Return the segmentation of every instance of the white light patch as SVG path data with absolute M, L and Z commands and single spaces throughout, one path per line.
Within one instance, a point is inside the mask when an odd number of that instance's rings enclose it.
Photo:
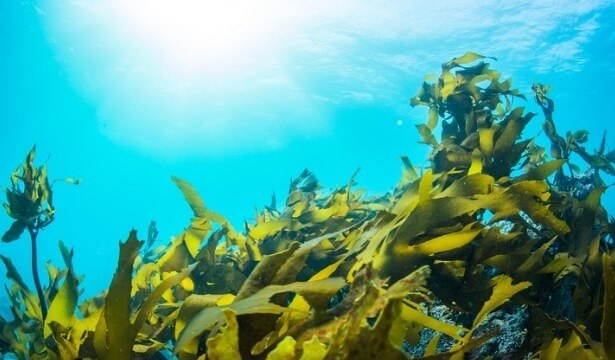
M 309 137 L 326 132 L 329 116 L 320 99 L 311 95 L 295 83 L 291 73 L 280 60 L 285 54 L 284 46 L 296 36 L 301 23 L 310 17 L 310 10 L 282 1 L 260 1 L 134 0 L 128 1 L 112 0 L 91 2 L 69 1 L 49 2 L 41 8 L 51 42 L 72 81 L 86 98 L 96 107 L 102 131 L 119 142 L 165 156 L 180 154 L 220 154 L 282 146 L 294 137 Z
M 257 70 L 253 66 L 262 66 L 277 54 L 276 44 L 283 38 L 295 18 L 292 9 L 284 6 L 284 2 L 227 1 L 179 0 L 132 0 L 130 1 L 112 1 L 109 6 L 122 36 L 131 38 L 135 46 L 139 46 L 147 55 L 157 59 L 168 70 L 179 76 L 192 76 L 206 74 L 210 78 L 215 77 L 243 75 L 247 72 Z

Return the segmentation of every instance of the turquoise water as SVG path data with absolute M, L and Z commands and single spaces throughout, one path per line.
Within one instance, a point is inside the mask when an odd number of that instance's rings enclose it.
M 556 105 L 555 120 L 560 131 L 586 129 L 591 133 L 588 149 L 596 148 L 603 130 L 612 134 L 607 144 L 612 147 L 615 130 L 612 110 L 615 67 L 614 2 L 587 1 L 573 4 L 556 1 L 471 2 L 431 4 L 398 1 L 385 3 L 342 1 L 327 5 L 267 2 L 260 6 L 237 3 L 203 6 L 194 1 L 158 2 L 90 2 L 62 1 L 3 1 L 0 5 L 0 119 L 0 184 L 9 186 L 9 176 L 34 143 L 38 147 L 37 159 L 48 163 L 51 178 L 83 178 L 79 187 L 58 183 L 54 188 L 57 218 L 40 236 L 40 260 L 61 264 L 58 239 L 74 248 L 77 273 L 85 274 L 85 296 L 92 295 L 107 287 L 116 265 L 118 245 L 133 227 L 145 238 L 150 220 L 157 220 L 161 240 L 177 234 L 189 223 L 191 211 L 169 177 L 174 174 L 194 184 L 209 207 L 225 215 L 238 227 L 253 218 L 254 208 L 268 204 L 272 192 L 284 199 L 290 179 L 309 167 L 324 185 L 332 187 L 346 182 L 359 167 L 358 184 L 372 193 L 383 193 L 397 182 L 403 153 L 417 165 L 426 165 L 427 148 L 419 145 L 415 124 L 425 121 L 425 112 L 407 105 L 427 73 L 438 73 L 440 64 L 469 50 L 499 58 L 493 66 L 512 78 L 516 87 L 529 96 L 533 81 L 550 84 Z M 29 242 L 24 239 L 0 246 L 0 254 L 10 257 L 29 283 Z M 526 137 L 540 134 L 541 115 L 526 129 Z M 615 196 L 610 188 L 602 201 L 613 212 Z M 8 216 L 0 216 L 0 228 L 7 229 L 11 222 Z M 527 102 L 529 110 L 540 112 L 532 100 Z

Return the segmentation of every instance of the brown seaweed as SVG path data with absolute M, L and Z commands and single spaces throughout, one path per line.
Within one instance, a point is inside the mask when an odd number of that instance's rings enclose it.
M 576 196 L 562 184 L 563 168 L 579 172 L 570 159 L 576 153 L 593 171 L 611 174 L 612 153 L 606 153 L 606 137 L 593 155 L 582 148 L 589 134 L 582 130 L 559 136 L 552 116 L 554 105 L 544 85 L 534 85 L 535 99 L 543 109 L 545 132 L 551 143 L 551 157 L 532 139 L 523 138 L 524 128 L 537 116 L 512 103 L 526 98 L 487 61 L 496 59 L 469 52 L 443 64 L 441 76 L 434 82 L 425 81 L 410 105 L 427 107 L 427 122 L 417 126 L 422 142 L 431 146 L 430 167 L 419 173 L 405 156 L 400 181 L 389 193 L 375 197 L 355 188 L 356 172 L 345 185 L 325 192 L 314 174 L 306 170 L 290 183 L 286 202 L 273 200 L 239 231 L 223 216 L 208 208 L 194 187 L 184 180 L 172 177 L 194 214 L 186 229 L 167 244 L 139 255 L 140 242 L 133 231 L 121 246 L 118 268 L 107 292 L 79 303 L 77 287 L 81 282 L 72 265 L 72 252 L 61 246 L 66 268 L 47 267 L 50 281 L 45 293 L 51 308 L 46 322 L 41 321 L 41 306 L 9 260 L 3 257 L 10 283 L 8 289 L 14 320 L 0 319 L 0 347 L 22 358 L 145 358 L 173 353 L 180 359 L 369 359 L 379 356 L 394 359 L 410 358 L 409 346 L 420 347 L 422 359 L 471 358 L 473 350 L 499 339 L 498 327 L 484 331 L 493 314 L 507 307 L 527 308 L 526 341 L 516 347 L 514 357 L 547 359 L 580 355 L 595 359 L 615 357 L 613 252 L 608 238 L 613 226 L 599 200 L 606 189 L 597 178 L 584 198 Z M 435 317 L 429 310 L 437 303 L 466 321 Z M 567 313 L 553 312 L 554 305 L 569 304 Z M 21 229 L 19 224 L 9 228 L 9 239 Z

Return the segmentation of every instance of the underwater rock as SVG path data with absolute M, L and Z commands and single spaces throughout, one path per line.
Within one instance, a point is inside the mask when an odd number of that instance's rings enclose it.
M 520 350 L 526 339 L 527 334 L 527 330 L 526 326 L 528 318 L 528 310 L 526 306 L 509 306 L 488 315 L 486 319 L 478 328 L 475 335 L 479 336 L 499 328 L 498 333 L 483 345 L 470 353 L 470 359 L 484 359 L 490 357 L 503 360 L 512 359 L 518 350 Z
M 585 200 L 590 193 L 595 189 L 597 180 L 597 171 L 592 168 L 588 168 L 584 173 L 573 173 L 572 176 L 568 176 L 561 173 L 557 174 L 555 180 L 555 184 L 560 190 L 568 193 L 578 200 Z
M 526 340 L 527 330 L 528 310 L 526 306 L 512 306 L 507 306 L 488 315 L 484 321 L 480 324 L 474 334 L 473 338 L 487 334 L 497 329 L 497 333 L 483 345 L 468 353 L 468 359 L 484 359 L 489 357 L 502 360 L 511 359 L 519 351 Z M 472 321 L 468 314 L 453 310 L 442 303 L 429 308 L 428 314 L 432 317 L 447 323 L 464 326 L 470 325 Z M 418 357 L 423 356 L 426 348 L 437 332 L 428 328 L 421 330 L 420 341 L 413 346 L 405 341 L 403 351 L 411 357 Z M 437 346 L 437 353 L 447 353 L 455 344 L 455 340 L 448 336 L 442 335 Z
M 427 314 L 432 317 L 446 323 L 457 325 L 465 325 L 467 326 L 471 324 L 471 320 L 467 314 L 455 311 L 438 301 L 436 301 L 435 305 L 429 307 Z M 412 357 L 417 357 L 424 356 L 425 350 L 430 342 L 437 333 L 436 331 L 426 327 L 420 332 L 420 339 L 418 343 L 413 345 L 406 342 L 404 342 L 403 351 Z M 442 335 L 437 346 L 437 353 L 447 353 L 456 342 L 454 339 L 446 335 Z
M 575 321 L 576 317 L 573 295 L 574 291 L 577 286 L 579 281 L 578 277 L 572 274 L 568 274 L 556 285 L 552 294 L 548 298 L 545 305 L 545 311 L 555 319 Z

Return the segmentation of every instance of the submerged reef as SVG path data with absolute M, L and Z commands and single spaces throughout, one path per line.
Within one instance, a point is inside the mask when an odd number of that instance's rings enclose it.
M 606 188 L 601 177 L 613 175 L 614 152 L 606 152 L 606 135 L 593 155 L 583 147 L 589 135 L 583 130 L 559 136 L 553 117 L 554 103 L 548 96 L 549 87 L 536 83 L 533 97 L 543 111 L 545 133 L 551 143 L 550 155 L 532 138 L 524 139 L 521 132 L 536 115 L 513 103 L 529 101 L 491 66 L 489 58 L 470 52 L 443 64 L 439 79 L 424 82 L 410 105 L 427 107 L 428 121 L 417 126 L 423 143 L 430 147 L 429 166 L 420 171 L 404 156 L 400 183 L 384 195 L 374 196 L 356 188 L 354 173 L 346 184 L 326 192 L 308 169 L 291 182 L 285 203 L 278 204 L 275 197 L 244 229 L 235 229 L 225 217 L 208 208 L 190 183 L 173 177 L 194 214 L 189 226 L 168 244 L 154 247 L 158 232 L 153 221 L 146 241 L 140 241 L 134 229 L 121 245 L 117 269 L 107 290 L 94 298 L 78 300 L 83 281 L 72 265 L 73 251 L 59 244 L 65 264 L 61 269 L 47 262 L 48 283 L 39 297 L 31 291 L 9 259 L 2 256 L 10 283 L 6 286 L 13 318 L 0 318 L 0 352 L 24 359 L 272 359 L 485 359 L 615 358 L 615 254 L 612 249 L 613 222 L 599 202 Z M 25 193 L 19 182 L 40 180 L 14 175 L 6 207 L 12 217 L 24 205 L 13 200 Z M 24 229 L 18 235 L 13 226 L 2 239 L 16 240 Z M 46 302 L 49 306 L 46 315 L 41 309 Z M 25 162 L 32 165 L 32 153 Z

